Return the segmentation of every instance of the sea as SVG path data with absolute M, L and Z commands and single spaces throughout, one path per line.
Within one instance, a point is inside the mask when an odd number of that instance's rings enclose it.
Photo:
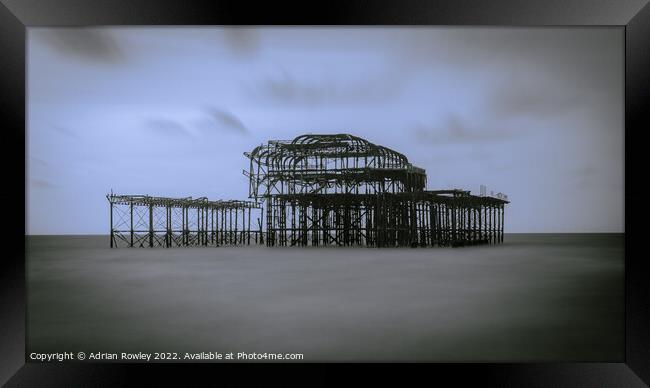
M 68 352 L 90 354 L 165 354 L 149 362 L 183 362 L 185 354 L 212 354 L 205 362 L 226 362 L 225 354 L 267 354 L 266 358 L 253 358 L 254 363 L 293 357 L 292 362 L 351 362 L 374 361 L 459 362 L 624 362 L 624 234 L 506 234 L 503 244 L 455 248 L 279 247 L 256 246 L 160 248 L 109 248 L 109 236 L 26 236 L 27 326 L 27 352 L 36 354 Z M 132 357 L 119 362 L 143 362 L 142 358 Z

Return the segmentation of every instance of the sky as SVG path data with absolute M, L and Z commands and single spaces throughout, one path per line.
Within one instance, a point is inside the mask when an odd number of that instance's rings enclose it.
M 27 199 L 27 234 L 108 234 L 110 227 L 107 193 L 224 199 L 247 199 L 248 181 L 242 172 L 249 164 L 243 153 L 271 139 L 288 140 L 305 133 L 349 133 L 404 153 L 414 165 L 426 169 L 428 189 L 461 188 L 478 195 L 480 185 L 509 196 L 505 220 L 505 233 L 548 232 L 624 232 L 624 30 L 619 27 L 568 28 L 425 27 L 263 27 L 175 27 L 29 28 L 27 36 L 28 47 L 26 183 Z

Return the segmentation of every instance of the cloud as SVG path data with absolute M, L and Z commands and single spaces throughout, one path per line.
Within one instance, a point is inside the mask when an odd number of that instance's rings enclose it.
M 58 187 L 57 185 L 49 181 L 41 179 L 31 179 L 32 187 L 33 187 L 37 189 L 52 189 Z
M 227 131 L 242 134 L 247 134 L 250 132 L 241 119 L 229 111 L 216 107 L 207 107 L 205 110 L 206 116 L 198 122 L 198 126 L 201 130 L 208 131 Z
M 519 74 L 512 74 L 506 79 L 494 85 L 491 91 L 484 96 L 483 108 L 493 117 L 497 117 L 501 120 L 520 119 L 527 119 L 537 121 L 557 120 L 568 115 L 583 114 L 585 109 L 593 108 L 600 99 L 597 95 L 560 84 L 556 78 L 547 75 Z
M 258 29 L 238 27 L 227 27 L 223 29 L 223 37 L 227 48 L 236 56 L 242 58 L 249 58 L 258 54 L 260 48 L 259 33 Z
M 46 29 L 34 29 L 35 38 L 41 41 L 60 54 L 66 56 L 75 56 L 77 59 L 99 63 L 109 64 L 122 63 L 125 59 L 125 51 L 108 29 L 94 28 L 48 28 Z
M 320 79 L 298 79 L 287 71 L 283 70 L 280 75 L 272 76 L 262 80 L 254 87 L 250 89 L 253 95 L 277 102 L 283 103 L 312 105 L 338 103 L 365 103 L 383 101 L 394 99 L 400 93 L 400 86 L 397 81 L 397 77 L 369 77 L 363 78 L 357 77 L 347 80 L 337 77 L 324 77 Z
M 483 27 L 462 29 L 450 28 L 416 29 L 412 31 L 399 30 L 389 40 L 403 59 L 405 72 L 422 71 L 452 70 L 464 78 L 476 77 L 476 90 L 486 89 L 484 109 L 494 116 L 500 115 L 499 120 L 525 119 L 546 121 L 567 115 L 591 115 L 611 108 L 613 100 L 621 96 L 623 75 L 623 30 L 610 28 L 515 28 Z
M 520 69 L 524 72 L 549 74 L 568 82 L 580 82 L 597 80 L 614 65 L 622 60 L 622 48 L 623 30 L 619 28 L 617 34 L 612 27 L 592 28 L 541 28 L 482 27 L 478 28 L 429 28 L 397 31 L 390 39 L 397 54 L 425 66 L 440 64 L 449 65 L 465 70 L 471 69 L 493 71 L 505 67 L 509 69 Z
M 65 127 L 56 125 L 53 125 L 52 128 L 58 133 L 71 138 L 79 138 L 79 135 L 75 132 Z
M 50 164 L 44 160 L 33 156 L 32 155 L 29 159 L 33 162 L 35 163 L 33 164 L 39 166 L 44 167 L 49 167 Z
M 167 119 L 151 119 L 145 123 L 145 127 L 150 131 L 163 136 L 191 136 L 187 131 L 183 125 L 173 120 Z
M 601 177 L 598 170 L 595 166 L 591 165 L 586 165 L 579 168 L 572 169 L 573 175 L 573 180 L 578 187 L 584 189 L 591 189 L 599 186 L 603 184 Z
M 434 126 L 416 125 L 411 132 L 418 144 L 478 143 L 494 142 L 512 138 L 520 134 L 511 128 L 503 126 L 489 126 L 473 127 L 464 122 L 457 115 L 450 115 L 443 126 Z

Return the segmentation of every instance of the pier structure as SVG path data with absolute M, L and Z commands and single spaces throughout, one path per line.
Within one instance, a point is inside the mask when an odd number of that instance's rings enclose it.
M 428 246 L 456 246 L 503 243 L 505 196 L 472 195 L 467 190 L 426 190 L 426 173 L 424 169 L 412 165 L 403 154 L 349 134 L 303 135 L 289 141 L 272 140 L 245 154 L 249 161 L 249 170 L 243 172 L 249 179 L 249 196 L 265 205 L 265 242 L 267 246 L 344 246 L 361 245 L 373 247 Z
M 156 197 L 145 195 L 124 195 L 108 194 L 107 198 L 110 209 L 110 247 L 164 247 L 246 245 L 263 243 L 262 225 L 259 214 L 260 208 L 258 203 L 251 201 L 227 200 L 210 201 L 206 197 L 196 198 L 178 198 Z
M 248 170 L 242 171 L 248 179 L 249 200 L 209 200 L 205 197 L 172 198 L 143 195 L 107 195 L 110 208 L 110 247 L 172 247 L 264 244 L 268 246 L 349 246 L 390 247 L 463 246 L 504 242 L 504 211 L 509 198 L 501 193 L 487 195 L 487 188 L 482 185 L 479 196 L 462 189 L 428 190 L 426 171 L 410 163 L 406 156 L 396 151 L 349 134 L 305 134 L 290 140 L 271 140 L 243 154 L 248 158 Z

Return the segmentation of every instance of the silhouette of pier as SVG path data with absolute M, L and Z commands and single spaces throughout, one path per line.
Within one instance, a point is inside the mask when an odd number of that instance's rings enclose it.
M 504 239 L 504 211 L 509 199 L 502 193 L 488 195 L 485 186 L 481 185 L 480 195 L 473 195 L 465 189 L 426 190 L 426 171 L 411 164 L 405 155 L 391 149 L 348 134 L 307 135 L 287 141 L 271 140 L 244 154 L 249 159 L 249 168 L 243 172 L 249 179 L 249 201 L 210 201 L 205 198 L 186 198 L 178 199 L 157 197 L 108 195 L 111 211 L 111 245 L 146 246 L 237 245 L 264 244 L 268 246 L 350 246 L 389 247 L 459 246 L 502 243 Z

